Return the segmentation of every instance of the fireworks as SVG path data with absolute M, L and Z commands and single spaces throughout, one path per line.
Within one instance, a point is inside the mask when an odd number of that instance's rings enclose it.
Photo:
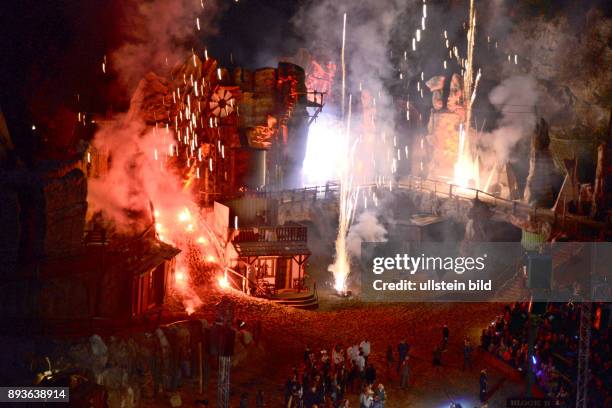
M 340 293 L 345 293 L 347 289 L 347 279 L 350 272 L 350 262 L 347 244 L 347 238 L 349 230 L 354 218 L 359 190 L 353 183 L 353 161 L 356 143 L 351 144 L 351 136 L 350 129 L 352 96 L 349 94 L 348 114 L 346 124 L 346 130 L 344 136 L 344 150 L 341 154 L 343 161 L 340 176 L 339 219 L 339 224 L 337 238 L 335 244 L 336 255 L 334 263 L 330 265 L 329 270 L 334 276 L 334 289 Z
M 454 166 L 454 173 L 453 182 L 462 187 L 469 187 L 470 181 L 475 184 L 474 187 L 479 188 L 479 168 L 478 157 L 474 158 L 470 148 L 470 134 L 472 110 L 473 103 L 475 99 L 481 72 L 477 73 L 476 79 L 473 78 L 473 62 L 475 42 L 476 16 L 474 5 L 474 0 L 470 0 L 470 17 L 467 36 L 468 41 L 467 52 L 467 57 L 464 61 L 463 80 L 463 91 L 465 96 L 466 114 L 465 122 L 460 125 L 457 159 Z M 455 55 L 458 57 L 457 47 L 454 47 Z

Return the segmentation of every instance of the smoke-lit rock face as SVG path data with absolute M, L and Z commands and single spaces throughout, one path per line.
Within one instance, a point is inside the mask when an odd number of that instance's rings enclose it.
M 608 109 L 612 92 L 612 72 L 609 68 L 612 63 L 612 50 L 608 41 L 612 33 L 612 20 L 604 17 L 601 11 L 593 9 L 571 21 L 572 17 L 562 12 L 550 19 L 540 16 L 519 21 L 508 37 L 507 44 L 524 58 L 527 71 L 538 80 L 539 90 L 543 98 L 541 106 L 543 115 L 547 116 L 553 126 L 552 131 L 560 136 L 587 136 L 588 132 L 595 136 L 601 130 L 609 115 Z

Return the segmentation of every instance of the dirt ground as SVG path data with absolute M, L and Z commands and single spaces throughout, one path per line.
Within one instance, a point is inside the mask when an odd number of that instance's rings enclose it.
M 259 348 L 250 351 L 246 360 L 231 370 L 231 407 L 238 407 L 240 395 L 244 392 L 249 394 L 249 406 L 255 406 L 255 392 L 260 389 L 265 392 L 267 407 L 283 407 L 284 386 L 293 366 L 300 364 L 306 344 L 317 352 L 323 349 L 329 350 L 339 341 L 346 347 L 350 344 L 356 344 L 367 337 L 371 343 L 372 350 L 370 359 L 378 370 L 378 379 L 387 389 L 387 408 L 404 407 L 448 407 L 451 401 L 460 401 L 463 407 L 480 407 L 478 400 L 478 375 L 484 364 L 476 351 L 473 370 L 463 371 L 462 340 L 467 336 L 471 338 L 473 345 L 478 345 L 480 332 L 503 308 L 501 304 L 431 303 L 372 304 L 356 301 L 335 299 L 327 296 L 321 298 L 322 307 L 316 311 L 303 311 L 275 305 L 263 300 L 254 299 L 239 293 L 232 293 L 235 318 L 245 320 L 248 325 L 261 320 L 262 338 Z M 395 373 L 385 374 L 385 352 L 388 345 L 392 346 L 395 352 L 398 342 L 405 337 L 411 346 L 411 380 L 407 390 L 400 389 Z M 488 407 L 504 407 L 506 397 L 520 395 L 523 386 L 504 380 L 499 373 L 489 369 L 489 389 L 494 391 Z M 204 395 L 198 395 L 196 382 L 186 383 L 180 391 L 184 406 L 195 406 L 194 401 L 206 397 L 215 406 L 216 383 L 214 370 Z M 436 368 L 431 364 L 433 347 L 440 341 L 444 322 L 450 327 L 449 347 L 442 357 L 442 367 Z M 206 303 L 197 313 L 198 317 L 212 319 L 214 315 L 214 304 L 220 299 L 221 293 L 201 294 Z M 146 401 L 147 406 L 169 406 L 167 400 Z M 352 407 L 358 407 L 358 395 L 349 395 Z

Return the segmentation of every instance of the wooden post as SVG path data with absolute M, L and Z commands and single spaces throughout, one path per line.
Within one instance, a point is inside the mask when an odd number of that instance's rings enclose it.
M 203 361 L 202 348 L 202 344 L 200 341 L 198 344 L 198 351 L 199 371 L 199 393 L 202 394 L 203 392 Z
M 229 408 L 230 380 L 231 356 L 219 356 L 218 359 L 219 361 L 217 389 L 217 408 Z

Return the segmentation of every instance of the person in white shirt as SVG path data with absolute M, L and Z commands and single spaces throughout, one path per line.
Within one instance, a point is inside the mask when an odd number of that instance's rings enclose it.
M 366 339 L 362 341 L 359 346 L 363 353 L 363 355 L 366 361 L 367 361 L 369 355 L 371 350 L 371 346 L 369 341 Z
M 366 362 L 363 353 L 361 353 L 357 356 L 356 363 L 357 367 L 361 377 L 362 377 L 365 370 L 365 368 Z
M 352 345 L 354 346 L 350 346 L 347 350 L 347 355 L 349 359 L 353 362 L 355 362 L 358 355 L 358 346 L 356 345 Z
M 369 386 L 365 386 L 362 391 L 361 395 L 360 396 L 360 408 L 369 408 L 372 406 L 373 402 L 373 393 L 370 387 Z

